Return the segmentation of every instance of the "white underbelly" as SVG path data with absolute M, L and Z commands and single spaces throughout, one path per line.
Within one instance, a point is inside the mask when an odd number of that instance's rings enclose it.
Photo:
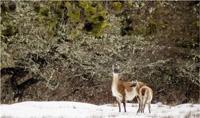
M 122 95 L 118 92 L 117 87 L 113 86 L 112 87 L 112 96 L 119 98 L 117 99 L 122 99 Z

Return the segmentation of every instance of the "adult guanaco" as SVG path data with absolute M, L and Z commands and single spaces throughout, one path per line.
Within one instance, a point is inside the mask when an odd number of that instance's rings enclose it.
M 123 103 L 124 108 L 124 112 L 126 112 L 126 102 L 129 101 L 133 100 L 137 94 L 135 93 L 137 93 L 135 87 L 130 87 L 134 84 L 130 81 L 124 81 L 123 79 L 123 75 L 124 74 L 120 73 L 120 69 L 118 64 L 114 64 L 112 67 L 113 74 L 112 87 L 112 95 L 117 98 L 116 99 L 118 104 L 119 110 L 120 113 L 121 111 L 121 103 Z

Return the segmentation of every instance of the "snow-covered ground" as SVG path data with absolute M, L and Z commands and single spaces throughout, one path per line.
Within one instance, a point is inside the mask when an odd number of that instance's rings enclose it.
M 127 104 L 127 112 L 125 113 L 123 112 L 123 108 L 122 106 L 122 111 L 120 114 L 118 111 L 118 106 L 116 105 L 111 104 L 101 105 L 100 106 L 91 104 L 75 102 L 65 102 L 57 101 L 45 102 L 41 102 L 27 101 L 29 102 L 25 102 L 8 105 L 2 104 L 0 106 L 0 118 L 114 118 L 128 118 L 132 117 L 137 118 L 200 118 L 200 104 L 185 104 L 174 106 L 170 106 L 164 105 L 160 103 L 156 104 L 152 104 L 151 114 L 148 113 L 148 109 L 146 108 L 144 114 L 136 114 L 137 108 L 138 110 L 138 106 L 137 104 L 133 104 L 131 103 Z

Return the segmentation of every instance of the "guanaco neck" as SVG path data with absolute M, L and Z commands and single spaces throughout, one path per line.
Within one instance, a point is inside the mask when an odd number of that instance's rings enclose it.
M 114 83 L 117 84 L 119 80 L 119 73 L 117 73 L 113 72 L 113 85 Z

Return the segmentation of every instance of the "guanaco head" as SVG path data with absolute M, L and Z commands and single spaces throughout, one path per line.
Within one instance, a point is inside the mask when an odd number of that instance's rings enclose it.
M 112 68 L 113 73 L 119 73 L 120 69 L 119 65 L 118 64 L 114 64 L 113 63 Z
M 138 82 L 137 80 L 133 80 L 131 86 L 132 87 L 136 87 Z
M 145 83 L 135 80 L 133 81 L 132 82 L 130 87 L 140 87 L 144 85 L 145 85 Z

